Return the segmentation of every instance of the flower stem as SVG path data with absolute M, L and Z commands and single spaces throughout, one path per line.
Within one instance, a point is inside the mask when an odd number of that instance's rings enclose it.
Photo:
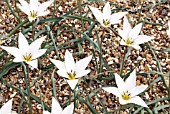
M 76 99 L 77 93 L 76 89 L 77 85 L 73 91 L 74 95 L 74 108 L 73 112 L 75 112 L 76 103 Z
M 71 91 L 69 91 L 69 103 L 71 103 Z
M 30 97 L 31 93 L 30 91 L 30 87 L 29 74 L 29 68 L 27 64 L 26 66 L 23 62 L 22 64 L 24 68 L 24 72 L 26 84 L 26 88 L 28 93 L 28 105 L 30 114 L 32 114 L 32 105 Z
M 100 45 L 100 53 L 102 53 L 102 44 L 104 36 L 104 32 L 105 32 L 103 29 L 102 33 Z
M 120 76 L 121 76 L 123 72 L 123 68 L 125 60 L 126 60 L 130 53 L 132 49 L 132 47 L 130 47 L 124 57 L 121 63 L 120 68 Z
M 52 31 L 49 26 L 46 26 L 47 31 L 49 32 L 49 36 L 51 37 L 53 43 L 56 53 L 56 54 L 58 57 L 60 61 L 60 57 L 58 51 L 57 45 L 55 39 L 54 39 Z
M 117 114 L 121 114 L 122 105 L 121 104 L 119 111 L 119 113 Z
M 80 14 L 82 26 L 82 30 L 84 34 L 84 23 L 82 13 L 82 8 L 81 4 L 82 0 L 77 0 L 78 5 Z
M 103 28 L 100 44 L 99 42 L 100 48 L 99 59 L 100 63 L 99 72 L 97 73 L 102 74 L 101 73 L 103 69 L 103 67 L 102 62 L 103 64 L 102 57 L 102 44 L 105 33 L 105 30 Z M 100 76 L 99 74 L 99 78 L 101 78 L 101 75 Z
M 34 25 L 35 21 L 32 21 L 32 38 L 34 39 L 35 32 Z

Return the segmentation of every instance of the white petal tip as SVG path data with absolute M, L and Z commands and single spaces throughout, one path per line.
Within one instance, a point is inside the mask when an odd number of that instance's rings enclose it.
M 123 12 L 125 15 L 129 13 L 127 12 Z
M 67 80 L 67 82 L 70 86 L 72 90 L 74 90 L 78 82 L 78 79 L 74 79 L 76 80 Z
M 44 41 L 46 37 L 47 36 L 44 36 L 40 38 L 43 42 Z
M 152 37 L 151 35 L 150 39 L 154 39 L 153 35 Z

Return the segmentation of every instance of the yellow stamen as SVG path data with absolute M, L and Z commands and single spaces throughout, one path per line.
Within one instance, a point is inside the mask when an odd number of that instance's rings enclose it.
M 75 74 L 74 73 L 70 73 L 68 76 L 68 77 L 70 80 L 74 80 L 75 78 Z
M 27 54 L 23 55 L 23 59 L 27 62 L 33 61 L 32 60 L 32 55 L 30 54 L 25 53 Z
M 129 46 L 133 44 L 133 42 L 129 37 L 125 42 L 128 46 L 129 44 Z
M 107 20 L 103 20 L 104 27 L 105 26 L 107 26 L 111 23 Z
M 121 95 L 123 100 L 129 100 L 130 98 L 130 94 L 126 93 L 124 93 Z
M 38 15 L 34 12 L 33 11 L 30 15 L 31 18 L 36 18 L 37 16 Z

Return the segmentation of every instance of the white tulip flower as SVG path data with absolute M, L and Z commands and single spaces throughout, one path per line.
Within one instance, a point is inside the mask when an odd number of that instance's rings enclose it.
M 118 31 L 119 35 L 123 38 L 122 39 L 120 43 L 122 45 L 132 46 L 133 47 L 138 50 L 139 49 L 140 49 L 139 43 L 140 44 L 141 44 L 145 42 L 150 41 L 152 38 L 153 40 L 153 37 L 144 35 L 139 35 L 140 32 L 142 28 L 142 23 L 141 23 L 137 25 L 132 29 L 130 23 L 129 23 L 127 18 L 125 15 L 124 17 L 123 30 L 118 29 Z
M 37 1 L 39 0 L 30 0 L 30 1 L 29 5 L 25 0 L 19 0 L 20 4 L 17 4 L 17 5 L 20 9 L 22 11 L 29 16 L 28 17 L 28 18 L 30 22 L 31 22 L 37 18 L 37 17 L 44 16 L 50 13 L 49 11 L 46 11 L 47 7 L 51 5 L 49 4 L 52 4 L 53 0 L 48 1 L 43 3 L 42 4 Z
M 0 114 L 12 114 L 12 100 L 14 99 L 12 99 L 10 100 L 2 106 L 0 110 Z
M 104 27 L 108 27 L 112 24 L 116 24 L 121 22 L 121 20 L 120 19 L 128 13 L 126 12 L 119 12 L 111 15 L 111 11 L 109 2 L 107 2 L 104 7 L 103 9 L 103 13 L 96 8 L 95 8 L 91 6 L 89 6 L 89 7 L 93 14 L 100 24 Z
M 58 75 L 62 76 L 63 77 L 68 79 L 67 81 L 71 88 L 72 89 L 76 88 L 75 87 L 78 82 L 78 78 L 81 78 L 82 76 L 86 75 L 90 72 L 89 68 L 88 70 L 85 70 L 85 69 L 88 65 L 92 58 L 92 55 L 89 56 L 75 63 L 74 59 L 71 53 L 67 50 L 66 49 L 65 56 L 65 62 L 60 61 L 58 60 L 50 59 L 53 64 L 55 64 L 55 65 L 59 70 L 57 71 Z
M 143 85 L 137 86 L 136 83 L 136 70 L 134 70 L 126 80 L 124 83 L 123 79 L 117 74 L 115 74 L 115 77 L 116 83 L 118 87 L 119 88 L 113 87 L 103 87 L 104 90 L 113 94 L 119 98 L 119 100 L 120 104 L 124 105 L 126 104 L 133 103 L 144 107 L 148 107 L 144 101 L 138 96 L 137 95 L 142 92 L 148 87 L 147 85 Z
M 11 54 L 15 57 L 13 61 L 14 62 L 25 62 L 34 68 L 37 68 L 38 66 L 38 62 L 37 58 L 43 55 L 46 51 L 46 49 L 39 49 L 42 43 L 45 39 L 45 37 L 40 38 L 36 40 L 29 45 L 24 35 L 20 32 L 19 34 L 18 43 L 18 48 L 14 47 L 0 46 L 1 48 L 5 50 Z
M 52 109 L 51 113 L 47 111 L 43 111 L 43 114 L 73 114 L 74 106 L 74 104 L 73 103 L 68 106 L 63 110 L 62 109 L 59 103 L 58 101 L 57 103 L 57 101 L 53 96 L 52 101 L 52 107 L 51 111 Z

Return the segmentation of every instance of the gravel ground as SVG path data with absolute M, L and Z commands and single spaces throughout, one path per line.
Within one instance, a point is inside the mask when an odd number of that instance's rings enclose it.
M 141 33 L 150 36 L 154 36 L 154 39 L 148 43 L 154 48 L 160 50 L 165 49 L 170 47 L 170 38 L 166 35 L 167 23 L 170 18 L 170 1 L 169 1 L 162 4 L 155 6 L 153 10 L 148 11 L 150 7 L 142 10 L 140 16 L 140 20 L 144 20 L 147 15 L 147 22 L 144 26 Z M 124 75 L 131 70 L 138 64 L 137 73 L 141 73 L 137 77 L 137 85 L 145 84 L 149 85 L 156 79 L 160 76 L 157 74 L 152 74 L 148 75 L 144 72 L 157 71 L 158 67 L 155 60 L 151 50 L 145 45 L 141 45 L 141 50 L 137 50 L 133 49 L 125 62 L 125 65 L 123 69 L 123 75 Z M 120 46 L 120 38 L 116 36 L 113 32 L 108 29 L 104 30 L 105 34 L 103 36 L 103 28 L 99 24 L 95 24 L 94 28 L 90 35 L 91 38 L 95 41 L 97 40 L 95 30 L 97 30 L 99 37 L 105 36 L 104 37 L 102 45 L 103 51 L 103 55 L 104 59 L 108 62 L 110 68 L 113 73 L 120 73 L 120 64 L 123 58 L 129 47 L 125 46 Z M 40 65 L 40 69 L 30 69 L 31 83 L 35 79 L 40 76 L 40 77 L 34 84 L 31 88 L 31 93 L 36 96 L 40 98 L 40 90 L 41 88 L 42 95 L 42 99 L 47 106 L 51 107 L 53 92 L 51 79 L 52 71 L 55 67 L 47 71 L 43 70 L 51 63 L 46 56 L 41 57 L 42 64 Z M 62 44 L 71 40 L 75 38 L 73 32 L 70 31 L 71 28 L 77 31 L 76 34 L 77 38 L 81 38 L 83 36 L 78 32 L 82 31 L 81 25 L 81 21 L 77 19 L 68 19 L 66 18 L 59 22 L 53 29 L 53 33 L 56 39 L 56 45 Z M 90 95 L 92 91 L 107 85 L 112 85 L 116 83 L 113 79 L 107 80 L 103 79 L 100 83 L 97 81 L 98 77 L 97 72 L 95 69 L 94 57 L 88 67 L 93 71 L 79 84 L 80 93 L 78 93 L 82 98 L 86 98 L 86 96 Z M 0 9 L 0 36 L 7 36 L 18 24 L 17 20 L 14 17 L 11 12 L 8 8 L 6 2 L 0 1 L 1 8 Z M 92 96 L 89 100 L 95 109 L 101 114 L 102 114 L 101 110 L 102 106 L 97 98 L 99 97 L 103 102 L 108 111 L 112 111 L 120 106 L 119 102 L 115 96 L 102 90 L 97 92 L 97 97 L 96 95 Z M 22 96 L 19 92 L 0 83 L 0 101 L 1 99 L 0 105 L 12 98 L 13 98 L 13 111 L 17 111 L 19 109 Z M 132 12 L 131 11 L 140 9 L 142 4 L 144 8 L 145 6 L 149 6 L 154 3 L 159 3 L 155 0 L 154 1 L 135 4 L 132 2 L 114 2 L 118 6 L 112 5 L 111 6 L 113 9 L 118 7 L 122 9 L 126 8 L 129 12 L 128 16 L 129 16 L 132 26 L 138 18 L 140 13 Z M 55 83 L 57 90 L 57 97 L 60 103 L 61 104 L 65 104 L 73 93 L 71 89 L 64 79 L 59 76 L 55 72 Z M 8 82 L 14 86 L 24 89 L 26 84 L 24 80 L 23 68 L 19 65 L 12 69 L 5 75 L 3 76 L 4 80 Z M 147 91 L 141 97 L 148 102 L 159 98 L 168 97 L 168 93 L 162 82 L 163 81 L 158 81 Z M 161 52 L 154 50 L 155 53 L 161 65 L 163 73 L 168 73 L 170 70 L 170 52 Z M 61 1 L 57 1 L 57 5 L 62 4 L 58 8 L 55 14 L 57 18 L 78 5 L 75 1 L 71 2 L 67 2 L 70 0 L 63 0 Z M 93 47 L 89 44 L 90 43 L 86 41 L 81 43 L 84 51 L 81 55 L 75 55 L 76 60 L 86 57 L 93 53 Z M 75 111 L 78 114 L 90 114 L 88 107 L 84 104 L 78 100 L 78 106 Z M 0 40 L 0 45 L 8 45 L 17 39 L 19 33 L 22 29 L 18 29 L 16 33 L 7 40 Z M 34 100 L 32 100 L 32 106 L 34 114 L 42 114 L 42 108 L 40 104 Z M 101 10 L 104 4 L 99 2 L 95 3 L 88 2 L 89 4 L 82 8 L 82 14 L 88 13 L 88 5 L 99 7 Z M 8 53 L 0 62 L 0 70 L 6 62 L 14 58 Z M 69 48 L 70 52 L 74 53 L 78 52 L 78 48 L 75 43 L 71 43 L 67 45 L 70 46 L 75 45 L 75 48 Z M 29 113 L 26 102 L 21 109 L 22 114 Z M 52 58 L 57 59 L 55 52 L 56 51 L 52 51 L 46 55 Z M 42 24 L 37 25 L 36 30 L 40 30 L 44 29 L 47 22 Z M 157 105 L 161 105 L 170 104 L 170 102 L 166 100 L 158 102 L 157 101 Z M 61 58 L 64 58 L 65 49 L 60 49 L 59 52 Z M 62 25 L 66 25 L 70 27 L 68 27 L 62 28 L 59 35 L 57 37 L 57 31 Z M 111 25 L 117 31 L 118 28 L 122 28 L 122 23 L 117 25 Z M 103 73 L 105 77 L 109 77 L 109 72 L 105 71 L 107 70 L 104 66 Z M 88 22 L 84 22 L 85 31 L 92 24 Z M 26 20 L 26 15 L 20 12 L 20 16 L 22 20 Z M 95 19 L 93 15 L 89 11 L 87 18 Z M 80 15 L 78 9 L 71 14 L 74 15 Z M 13 8 L 15 7 L 15 1 L 10 1 Z M 120 112 L 125 114 L 128 113 L 128 109 L 127 109 Z M 170 113 L 170 109 L 166 108 L 165 110 L 167 114 Z M 154 103 L 153 105 L 149 105 L 150 109 L 154 109 Z M 27 38 L 31 38 L 31 31 L 27 36 Z M 53 5 L 51 5 L 50 9 L 53 13 Z M 166 82 L 169 83 L 167 77 L 165 77 Z M 158 26 L 158 23 L 164 25 L 162 26 Z M 50 17 L 53 15 L 51 14 L 46 17 Z M 161 110 L 160 113 L 164 113 Z M 97 56 L 99 54 L 96 52 Z M 49 41 L 51 40 L 49 37 Z M 148 24 L 153 23 L 155 24 Z

